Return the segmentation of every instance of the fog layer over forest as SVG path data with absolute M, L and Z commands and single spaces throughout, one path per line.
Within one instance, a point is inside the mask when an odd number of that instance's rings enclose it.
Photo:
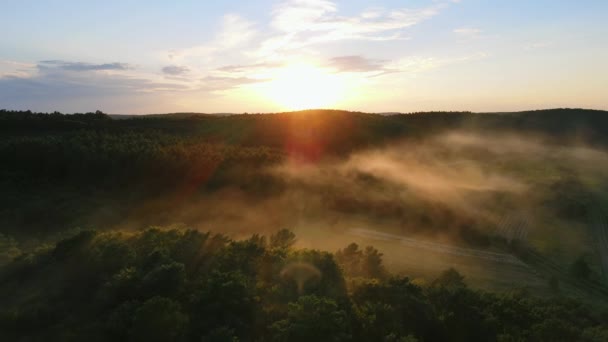
M 0 181 L 4 190 L 0 196 L 0 289 L 6 309 L 0 311 L 0 337 L 26 341 L 44 338 L 74 340 L 94 336 L 100 340 L 183 340 L 304 341 L 330 335 L 336 340 L 387 341 L 442 340 L 555 340 L 566 336 L 571 340 L 600 340 L 608 332 L 602 313 L 608 302 L 608 204 L 606 171 L 608 164 L 608 119 L 604 111 L 553 110 L 533 112 L 492 114 L 454 113 L 418 113 L 386 116 L 336 111 L 310 111 L 261 115 L 212 116 L 188 114 L 116 119 L 100 112 L 71 115 L 0 111 Z M 519 304 L 518 314 L 536 317 L 519 322 L 502 316 Z M 329 322 L 316 337 L 309 327 L 318 325 L 318 316 Z M 578 313 L 578 320 L 564 314 L 564 310 Z M 162 332 L 144 328 L 152 324 L 163 328 Z M 580 315 L 583 305 L 590 305 L 592 311 Z M 474 316 L 468 327 L 461 318 Z M 421 317 L 416 324 L 406 323 L 413 317 Z

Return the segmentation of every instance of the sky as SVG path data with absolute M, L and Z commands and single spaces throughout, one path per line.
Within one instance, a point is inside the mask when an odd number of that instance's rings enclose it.
M 0 0 L 0 108 L 46 112 L 59 111 L 68 113 L 101 110 L 107 113 L 128 114 L 187 112 L 221 113 L 272 112 L 313 108 L 330 108 L 371 112 L 404 112 L 442 110 L 507 111 L 564 107 L 608 109 L 608 0 L 393 0 L 368 1 L 292 0 L 161 1 L 153 0 L 88 1 L 48 0 L 44 1 Z

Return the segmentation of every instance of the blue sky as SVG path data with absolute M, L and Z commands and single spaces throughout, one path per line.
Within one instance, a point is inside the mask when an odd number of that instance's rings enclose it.
M 391 111 L 448 110 L 498 111 L 561 107 L 608 108 L 608 1 L 491 0 L 331 1 L 327 0 L 195 1 L 27 1 L 5 0 L 0 3 L 0 108 L 72 112 L 100 110 L 113 113 L 152 113 L 186 111 L 209 112 L 261 112 L 320 107 L 380 112 Z

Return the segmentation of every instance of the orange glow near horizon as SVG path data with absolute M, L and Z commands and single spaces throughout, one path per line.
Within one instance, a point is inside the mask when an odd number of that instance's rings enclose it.
M 344 75 L 340 75 L 319 67 L 308 64 L 293 64 L 273 71 L 269 76 L 270 81 L 259 85 L 256 88 L 260 96 L 270 101 L 284 110 L 299 110 L 315 108 L 333 108 L 341 104 L 346 99 L 348 91 L 353 87 Z

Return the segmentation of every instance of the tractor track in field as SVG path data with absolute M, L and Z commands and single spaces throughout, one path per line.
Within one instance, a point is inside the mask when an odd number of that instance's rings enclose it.
M 507 215 L 497 224 L 497 228 L 495 234 L 504 238 L 510 242 L 515 240 L 522 241 L 526 241 L 528 234 L 528 229 L 530 220 L 527 215 L 523 214 L 517 214 L 515 215 Z
M 590 294 L 608 301 L 608 288 L 594 282 L 576 279 L 570 276 L 566 270 L 549 258 L 546 257 L 524 244 L 520 246 L 515 254 L 494 252 L 484 250 L 460 247 L 417 239 L 410 238 L 394 234 L 385 233 L 367 229 L 352 229 L 349 233 L 360 236 L 373 239 L 398 242 L 408 247 L 420 249 L 440 254 L 481 259 L 488 261 L 502 263 L 520 267 L 528 270 L 542 278 L 554 277 L 567 287 L 570 292 L 580 297 L 589 297 Z
M 574 278 L 568 274 L 568 272 L 555 262 L 530 248 L 524 247 L 519 249 L 518 254 L 526 263 L 537 271 L 546 276 L 552 276 L 558 279 L 563 283 L 569 286 L 572 291 L 582 296 L 587 296 L 591 294 L 598 296 L 608 301 L 608 288 L 593 282 Z
M 381 240 L 388 240 L 397 241 L 404 245 L 414 248 L 422 249 L 438 253 L 465 257 L 469 257 L 483 259 L 495 262 L 504 263 L 526 267 L 526 264 L 513 255 L 506 253 L 500 253 L 487 251 L 478 249 L 466 248 L 426 241 L 425 240 L 415 239 L 393 234 L 384 233 L 367 229 L 352 229 L 351 233 L 359 236 Z
M 546 277 L 554 277 L 564 284 L 568 286 L 571 292 L 576 293 L 580 296 L 585 296 L 591 293 L 602 297 L 608 300 L 608 289 L 600 284 L 585 280 L 576 279 L 569 275 L 565 269 L 551 259 L 543 255 L 532 248 L 526 243 L 530 222 L 528 215 L 522 214 L 513 214 L 505 217 L 499 224 L 495 233 L 511 242 L 516 241 L 519 243 L 516 254 L 519 258 L 539 274 Z M 594 211 L 594 218 L 589 221 L 594 222 L 592 226 L 602 261 L 602 270 L 603 274 L 608 274 L 608 219 L 598 211 Z

